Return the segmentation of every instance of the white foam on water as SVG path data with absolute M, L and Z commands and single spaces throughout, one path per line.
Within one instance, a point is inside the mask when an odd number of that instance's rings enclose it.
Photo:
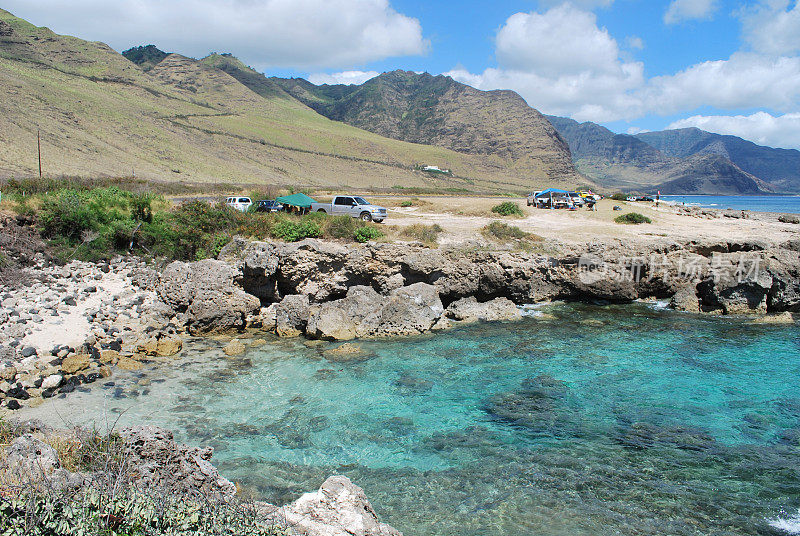
M 657 300 L 655 301 L 651 301 L 643 302 L 652 309 L 659 311 L 666 310 L 670 308 L 670 301 L 662 300 Z
M 523 316 L 529 317 L 533 317 L 533 318 L 542 316 L 544 313 L 540 309 L 551 304 L 545 303 L 540 303 L 538 304 L 525 304 L 518 306 L 518 308 Z
M 767 522 L 771 527 L 784 532 L 790 535 L 800 535 L 800 509 L 796 514 L 790 517 L 780 517 L 773 519 L 768 519 Z

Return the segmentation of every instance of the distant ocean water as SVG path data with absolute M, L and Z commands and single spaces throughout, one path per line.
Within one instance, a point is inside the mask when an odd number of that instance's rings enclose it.
M 662 195 L 661 199 L 666 201 L 701 207 L 720 209 L 748 210 L 758 212 L 800 213 L 800 196 L 724 196 L 702 195 L 687 195 L 683 196 L 671 195 Z

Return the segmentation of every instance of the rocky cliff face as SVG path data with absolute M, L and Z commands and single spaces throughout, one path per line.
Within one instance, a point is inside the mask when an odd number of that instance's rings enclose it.
M 552 125 L 536 110 L 532 108 L 517 94 L 511 91 L 481 91 L 455 81 L 449 77 L 401 71 L 385 73 L 358 86 L 316 86 L 302 79 L 272 79 L 294 97 L 323 115 L 384 136 L 410 142 L 445 147 L 462 153 L 492 155 L 516 162 L 515 167 L 540 173 L 549 178 L 572 178 L 580 180 L 573 167 L 567 144 Z
M 728 153 L 708 150 L 694 151 L 682 146 L 674 147 L 667 142 L 651 145 L 647 141 L 663 139 L 653 133 L 637 136 L 615 134 L 604 127 L 590 122 L 580 123 L 568 118 L 548 116 L 550 121 L 567 141 L 578 169 L 602 186 L 627 190 L 653 192 L 660 191 L 664 194 L 704 194 L 727 195 L 758 194 L 773 192 L 772 185 L 749 173 L 730 160 Z M 676 143 L 682 140 L 672 140 Z
M 498 299 L 523 304 L 554 300 L 596 300 L 623 302 L 647 298 L 672 299 L 675 308 L 730 314 L 757 314 L 800 311 L 800 247 L 794 242 L 779 244 L 752 242 L 701 243 L 668 241 L 648 247 L 630 247 L 620 244 L 589 244 L 586 248 L 558 258 L 526 253 L 429 249 L 411 245 L 373 244 L 355 248 L 317 240 L 308 240 L 294 244 L 240 243 L 229 248 L 236 251 L 243 289 L 262 300 L 263 307 L 259 321 L 264 327 L 284 334 L 342 340 L 364 337 L 407 335 L 448 326 L 449 319 L 470 318 L 513 319 Z

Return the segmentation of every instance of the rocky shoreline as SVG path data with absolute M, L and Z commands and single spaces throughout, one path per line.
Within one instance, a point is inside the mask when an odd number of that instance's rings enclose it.
M 554 300 L 620 302 L 651 299 L 669 300 L 673 308 L 696 313 L 756 315 L 766 321 L 789 322 L 800 308 L 800 240 L 772 243 L 766 241 L 682 242 L 664 239 L 643 247 L 618 241 L 593 243 L 552 256 L 522 251 L 495 251 L 472 246 L 432 249 L 416 244 L 371 244 L 356 246 L 311 239 L 296 243 L 251 242 L 237 237 L 216 258 L 188 263 L 175 261 L 162 268 L 135 258 L 119 258 L 101 265 L 75 261 L 63 266 L 48 265 L 42 258 L 29 270 L 33 283 L 1 292 L 0 320 L 4 326 L 0 339 L 0 399 L 7 410 L 40 403 L 45 399 L 88 388 L 86 384 L 107 380 L 116 369 L 139 370 L 146 364 L 179 358 L 185 336 L 234 335 L 249 329 L 287 337 L 345 341 L 361 338 L 406 336 L 449 328 L 454 322 L 514 320 L 521 316 L 517 306 Z M 235 338 L 225 352 L 231 356 L 243 352 L 243 345 Z

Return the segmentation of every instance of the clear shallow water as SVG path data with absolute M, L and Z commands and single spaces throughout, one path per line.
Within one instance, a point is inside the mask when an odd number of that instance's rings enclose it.
M 174 429 L 181 440 L 216 447 L 215 462 L 227 476 L 269 501 L 286 502 L 316 487 L 330 474 L 343 472 L 364 488 L 383 520 L 412 535 L 783 534 L 799 524 L 800 490 L 800 334 L 795 327 L 758 325 L 743 321 L 686 315 L 643 305 L 620 306 L 558 305 L 537 310 L 538 316 L 509 324 L 479 324 L 428 337 L 359 343 L 366 354 L 356 362 L 331 362 L 322 355 L 329 344 L 310 349 L 298 341 L 276 341 L 235 360 L 224 359 L 216 342 L 197 342 L 192 352 L 167 372 L 165 382 L 136 387 L 136 375 L 119 376 L 114 387 L 93 390 L 38 409 L 51 421 L 121 420 L 118 424 L 149 422 Z
M 758 212 L 800 213 L 800 196 L 728 196 L 694 195 L 683 196 L 669 195 L 664 195 L 660 198 L 666 201 L 702 207 L 720 209 L 748 210 Z

